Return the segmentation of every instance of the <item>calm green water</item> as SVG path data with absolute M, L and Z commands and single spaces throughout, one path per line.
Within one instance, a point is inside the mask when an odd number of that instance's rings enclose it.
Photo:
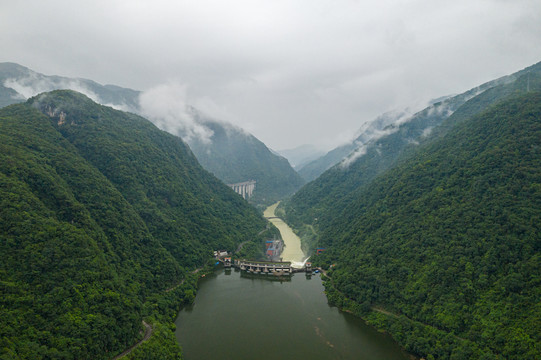
M 328 305 L 319 275 L 312 276 L 310 280 L 302 273 L 295 274 L 290 281 L 280 282 L 261 279 L 249 279 L 241 277 L 239 272 L 232 271 L 227 274 L 222 269 L 214 276 L 208 277 L 201 281 L 194 305 L 181 311 L 176 321 L 177 328 L 176 336 L 183 349 L 185 360 L 210 359 L 255 359 L 259 360 L 272 359 L 306 359 L 407 360 L 408 356 L 387 336 L 379 333 L 356 318 Z

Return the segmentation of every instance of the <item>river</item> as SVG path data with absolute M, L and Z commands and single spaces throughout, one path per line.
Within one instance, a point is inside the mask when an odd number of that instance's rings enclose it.
M 281 255 L 283 261 L 291 261 L 293 266 L 300 267 L 305 259 L 305 255 L 301 248 L 301 240 L 283 220 L 275 217 L 275 211 L 280 202 L 277 202 L 266 209 L 263 216 L 268 219 L 274 225 L 278 228 L 284 241 L 285 247 Z
M 304 359 L 409 360 L 408 356 L 389 336 L 380 333 L 357 318 L 328 305 L 324 292 L 322 281 L 319 275 L 306 276 L 303 272 L 293 275 L 289 281 L 274 281 L 258 278 L 245 278 L 237 271 L 220 269 L 213 275 L 201 280 L 194 304 L 181 310 L 176 321 L 176 336 L 183 349 L 185 360 L 214 359 L 246 359 L 269 360 Z M 285 239 L 290 237 L 282 232 L 283 226 L 278 226 L 286 243 L 286 247 L 292 255 L 287 255 L 287 261 L 301 262 L 305 254 L 297 253 L 301 243 L 294 245 Z

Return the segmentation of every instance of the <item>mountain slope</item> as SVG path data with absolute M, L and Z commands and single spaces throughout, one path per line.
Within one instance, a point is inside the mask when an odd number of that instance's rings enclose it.
M 283 158 L 274 154 L 262 143 L 253 136 L 230 124 L 210 119 L 188 104 L 182 112 L 176 103 L 171 112 L 160 109 L 156 115 L 154 105 L 145 108 L 146 102 L 141 102 L 142 92 L 111 85 L 102 86 L 91 80 L 70 78 L 55 76 L 46 76 L 14 63 L 0 63 L 0 107 L 23 101 L 30 97 L 42 92 L 58 89 L 70 89 L 83 93 L 96 102 L 122 110 L 144 115 L 156 125 L 186 140 L 201 164 L 209 171 L 226 183 L 234 183 L 252 180 L 257 180 L 253 201 L 267 203 L 278 200 L 289 195 L 302 186 L 304 182 Z M 212 135 L 210 139 L 194 136 L 194 130 L 189 126 L 197 126 L 199 130 Z M 190 116 L 187 126 L 178 126 L 184 121 L 183 116 Z M 153 100 L 159 102 L 163 96 L 171 96 L 171 94 L 159 94 Z M 173 118 L 163 119 L 164 116 Z
M 0 107 L 24 101 L 29 98 L 39 93 L 62 89 L 68 89 L 82 92 L 95 101 L 105 105 L 113 106 L 118 109 L 135 112 L 139 109 L 139 91 L 137 91 L 112 85 L 101 85 L 91 80 L 78 78 L 70 78 L 58 76 L 49 76 L 38 73 L 18 64 L 12 63 L 0 63 Z
M 144 220 L 151 221 L 153 226 L 148 229 L 164 243 L 171 244 L 169 250 L 178 255 L 177 260 L 188 261 L 181 258 L 181 250 L 172 248 L 179 238 L 185 240 L 184 248 L 188 243 L 201 241 L 213 245 L 217 227 L 226 226 L 227 232 L 222 234 L 221 245 L 231 250 L 240 237 L 237 233 L 237 220 L 250 228 L 257 227 L 262 223 L 251 225 L 242 220 L 243 215 L 252 216 L 256 213 L 241 205 L 242 201 L 228 191 L 217 197 L 215 189 L 223 189 L 223 185 L 201 168 L 189 149 L 179 138 L 165 133 L 157 129 L 145 119 L 132 114 L 115 112 L 105 107 L 96 107 L 95 103 L 87 102 L 82 106 L 78 101 L 72 109 L 70 102 L 73 94 L 67 93 L 67 99 L 57 99 L 65 93 L 60 93 L 50 101 L 48 96 L 39 97 L 32 103 L 44 112 L 53 114 L 52 118 L 57 122 L 58 130 L 77 147 L 79 153 L 104 174 L 116 186 Z M 237 219 L 230 218 L 224 223 L 222 212 L 226 212 L 232 205 L 243 210 Z M 119 114 L 114 121 L 106 121 L 110 113 Z M 74 114 L 61 121 L 61 112 Z M 225 236 L 230 243 L 224 245 Z M 103 131 L 104 126 L 108 127 L 108 132 Z M 116 140 L 122 137 L 122 143 Z
M 362 128 L 358 130 L 358 134 L 353 141 L 344 144 L 332 150 L 320 157 L 306 164 L 298 170 L 300 175 L 308 182 L 314 180 L 327 170 L 344 159 L 350 154 L 361 147 L 366 146 L 375 141 L 379 138 L 386 135 L 388 129 L 393 129 L 388 127 L 410 116 L 412 116 L 407 110 L 404 111 L 397 111 L 384 113 L 373 120 L 365 124 Z
M 406 141 L 406 145 L 410 143 L 422 142 L 423 138 L 427 137 L 434 128 L 438 126 L 468 100 L 490 89 L 501 85 L 515 82 L 517 78 L 530 72 L 539 73 L 539 64 L 513 74 L 491 81 L 458 95 L 450 97 L 443 97 L 432 101 L 428 107 L 414 114 L 409 110 L 388 112 L 367 123 L 358 131 L 359 135 L 352 141 L 333 149 L 325 155 L 305 165 L 298 173 L 307 181 L 312 181 L 329 169 L 343 160 L 350 162 L 349 158 L 356 158 L 363 155 L 368 148 L 375 146 L 382 140 L 383 142 L 396 131 L 408 136 L 400 141 Z
M 541 357 L 541 243 L 539 235 L 541 231 L 541 92 L 530 92 L 498 104 L 478 115 L 451 126 L 448 133 L 417 152 L 410 158 L 366 186 L 342 209 L 337 206 L 325 209 L 337 215 L 320 226 L 321 234 L 319 245 L 328 249 L 317 261 L 324 265 L 336 264 L 331 276 L 336 290 L 328 289 L 331 298 L 345 306 L 352 306 L 344 296 L 364 306 L 353 306 L 354 311 L 388 330 L 411 351 L 420 355 L 438 358 L 481 358 L 530 359 Z M 370 310 L 381 308 L 396 314 L 393 318 Z
M 416 114 L 410 119 L 400 124 L 387 126 L 384 130 L 387 134 L 357 149 L 341 163 L 328 170 L 317 179 L 301 188 L 291 199 L 286 206 L 288 221 L 300 230 L 304 224 L 317 225 L 331 216 L 327 210 L 339 204 L 342 209 L 364 186 L 372 181 L 380 174 L 392 168 L 403 159 L 415 152 L 417 147 L 440 137 L 456 124 L 482 111 L 492 104 L 513 94 L 529 90 L 541 89 L 541 62 L 514 74 L 482 85 L 457 96 L 443 100 Z
M 156 327 L 160 327 L 159 321 L 169 321 L 183 301 L 190 301 L 192 288 L 189 283 L 170 292 L 164 291 L 180 282 L 189 271 L 204 264 L 216 248 L 235 249 L 241 241 L 250 241 L 257 247 L 257 233 L 265 227 L 265 221 L 253 209 L 217 179 L 202 169 L 191 152 L 181 140 L 158 129 L 145 119 L 98 105 L 82 95 L 71 91 L 55 91 L 31 99 L 27 102 L 0 109 L 0 250 L 2 257 L 0 264 L 0 335 L 0 355 L 4 358 L 109 359 L 134 343 L 142 327 L 141 318 L 153 315 Z M 178 347 L 173 338 L 172 348 Z
M 202 165 L 226 183 L 236 183 L 253 180 L 257 182 L 252 201 L 256 203 L 271 204 L 293 193 L 305 183 L 293 169 L 285 158 L 274 154 L 258 139 L 240 129 L 213 121 L 200 119 L 199 122 L 211 130 L 213 134 L 210 139 L 211 143 L 207 143 L 195 138 L 188 143 Z

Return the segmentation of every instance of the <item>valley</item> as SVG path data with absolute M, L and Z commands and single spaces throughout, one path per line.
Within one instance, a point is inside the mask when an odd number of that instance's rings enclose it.
M 131 112 L 113 109 L 73 90 L 54 90 L 76 80 L 69 78 L 49 77 L 12 63 L 0 64 L 0 152 L 0 319 L 0 359 L 113 359 L 134 346 L 122 359 L 204 359 L 220 353 L 226 358 L 286 358 L 309 357 L 327 359 L 533 359 L 541 357 L 541 62 L 456 95 L 439 98 L 418 111 L 405 110 L 382 114 L 360 128 L 354 140 L 314 159 L 307 154 L 309 147 L 299 147 L 302 179 L 285 158 L 275 154 L 264 143 L 241 129 L 208 117 L 194 107 L 187 106 L 194 128 L 170 127 L 154 113 L 144 114 L 138 91 L 77 79 L 77 85 L 103 101 L 128 106 Z M 308 258 L 323 274 L 296 274 L 286 280 L 271 281 L 221 269 L 212 251 L 220 250 L 236 259 L 265 259 L 265 242 L 280 237 L 286 244 L 280 258 L 300 267 Z M 52 90 L 24 99 L 22 83 Z M 225 184 L 243 186 L 242 197 Z
M 412 150 L 387 172 L 375 176 L 373 181 L 362 182 L 367 170 L 362 157 L 346 169 L 332 169 L 294 195 L 285 207 L 290 224 L 300 228 L 307 223 L 317 228 L 317 238 L 314 246 L 326 248 L 326 252 L 312 259 L 315 264 L 329 269 L 333 284 L 325 289 L 330 302 L 361 317 L 374 326 L 387 330 L 410 351 L 431 358 L 535 358 L 539 352 L 538 326 L 539 312 L 537 301 L 540 290 L 538 284 L 539 245 L 540 193 L 536 190 L 540 177 L 539 134 L 541 118 L 539 92 L 508 95 L 513 87 L 525 89 L 526 78 L 501 86 L 468 101 L 451 116 L 440 131 L 446 132 L 418 150 Z M 504 94 L 507 99 L 469 118 L 463 114 L 477 108 L 486 97 L 493 99 L 496 94 Z M 367 152 L 365 162 L 378 158 L 378 153 Z M 332 196 L 317 196 L 332 188 Z M 525 334 L 519 341 L 510 334 Z

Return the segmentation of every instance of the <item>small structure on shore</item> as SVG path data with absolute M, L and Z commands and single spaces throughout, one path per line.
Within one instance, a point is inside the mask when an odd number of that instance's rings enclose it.
M 279 239 L 278 240 L 274 239 L 276 240 L 267 240 L 265 244 L 266 246 L 266 255 L 269 260 L 274 261 L 278 259 L 281 254 L 283 250 L 284 244 L 283 240 Z
M 228 256 L 228 252 L 225 250 L 218 250 L 213 252 L 214 256 L 216 259 L 220 259 L 226 256 Z

